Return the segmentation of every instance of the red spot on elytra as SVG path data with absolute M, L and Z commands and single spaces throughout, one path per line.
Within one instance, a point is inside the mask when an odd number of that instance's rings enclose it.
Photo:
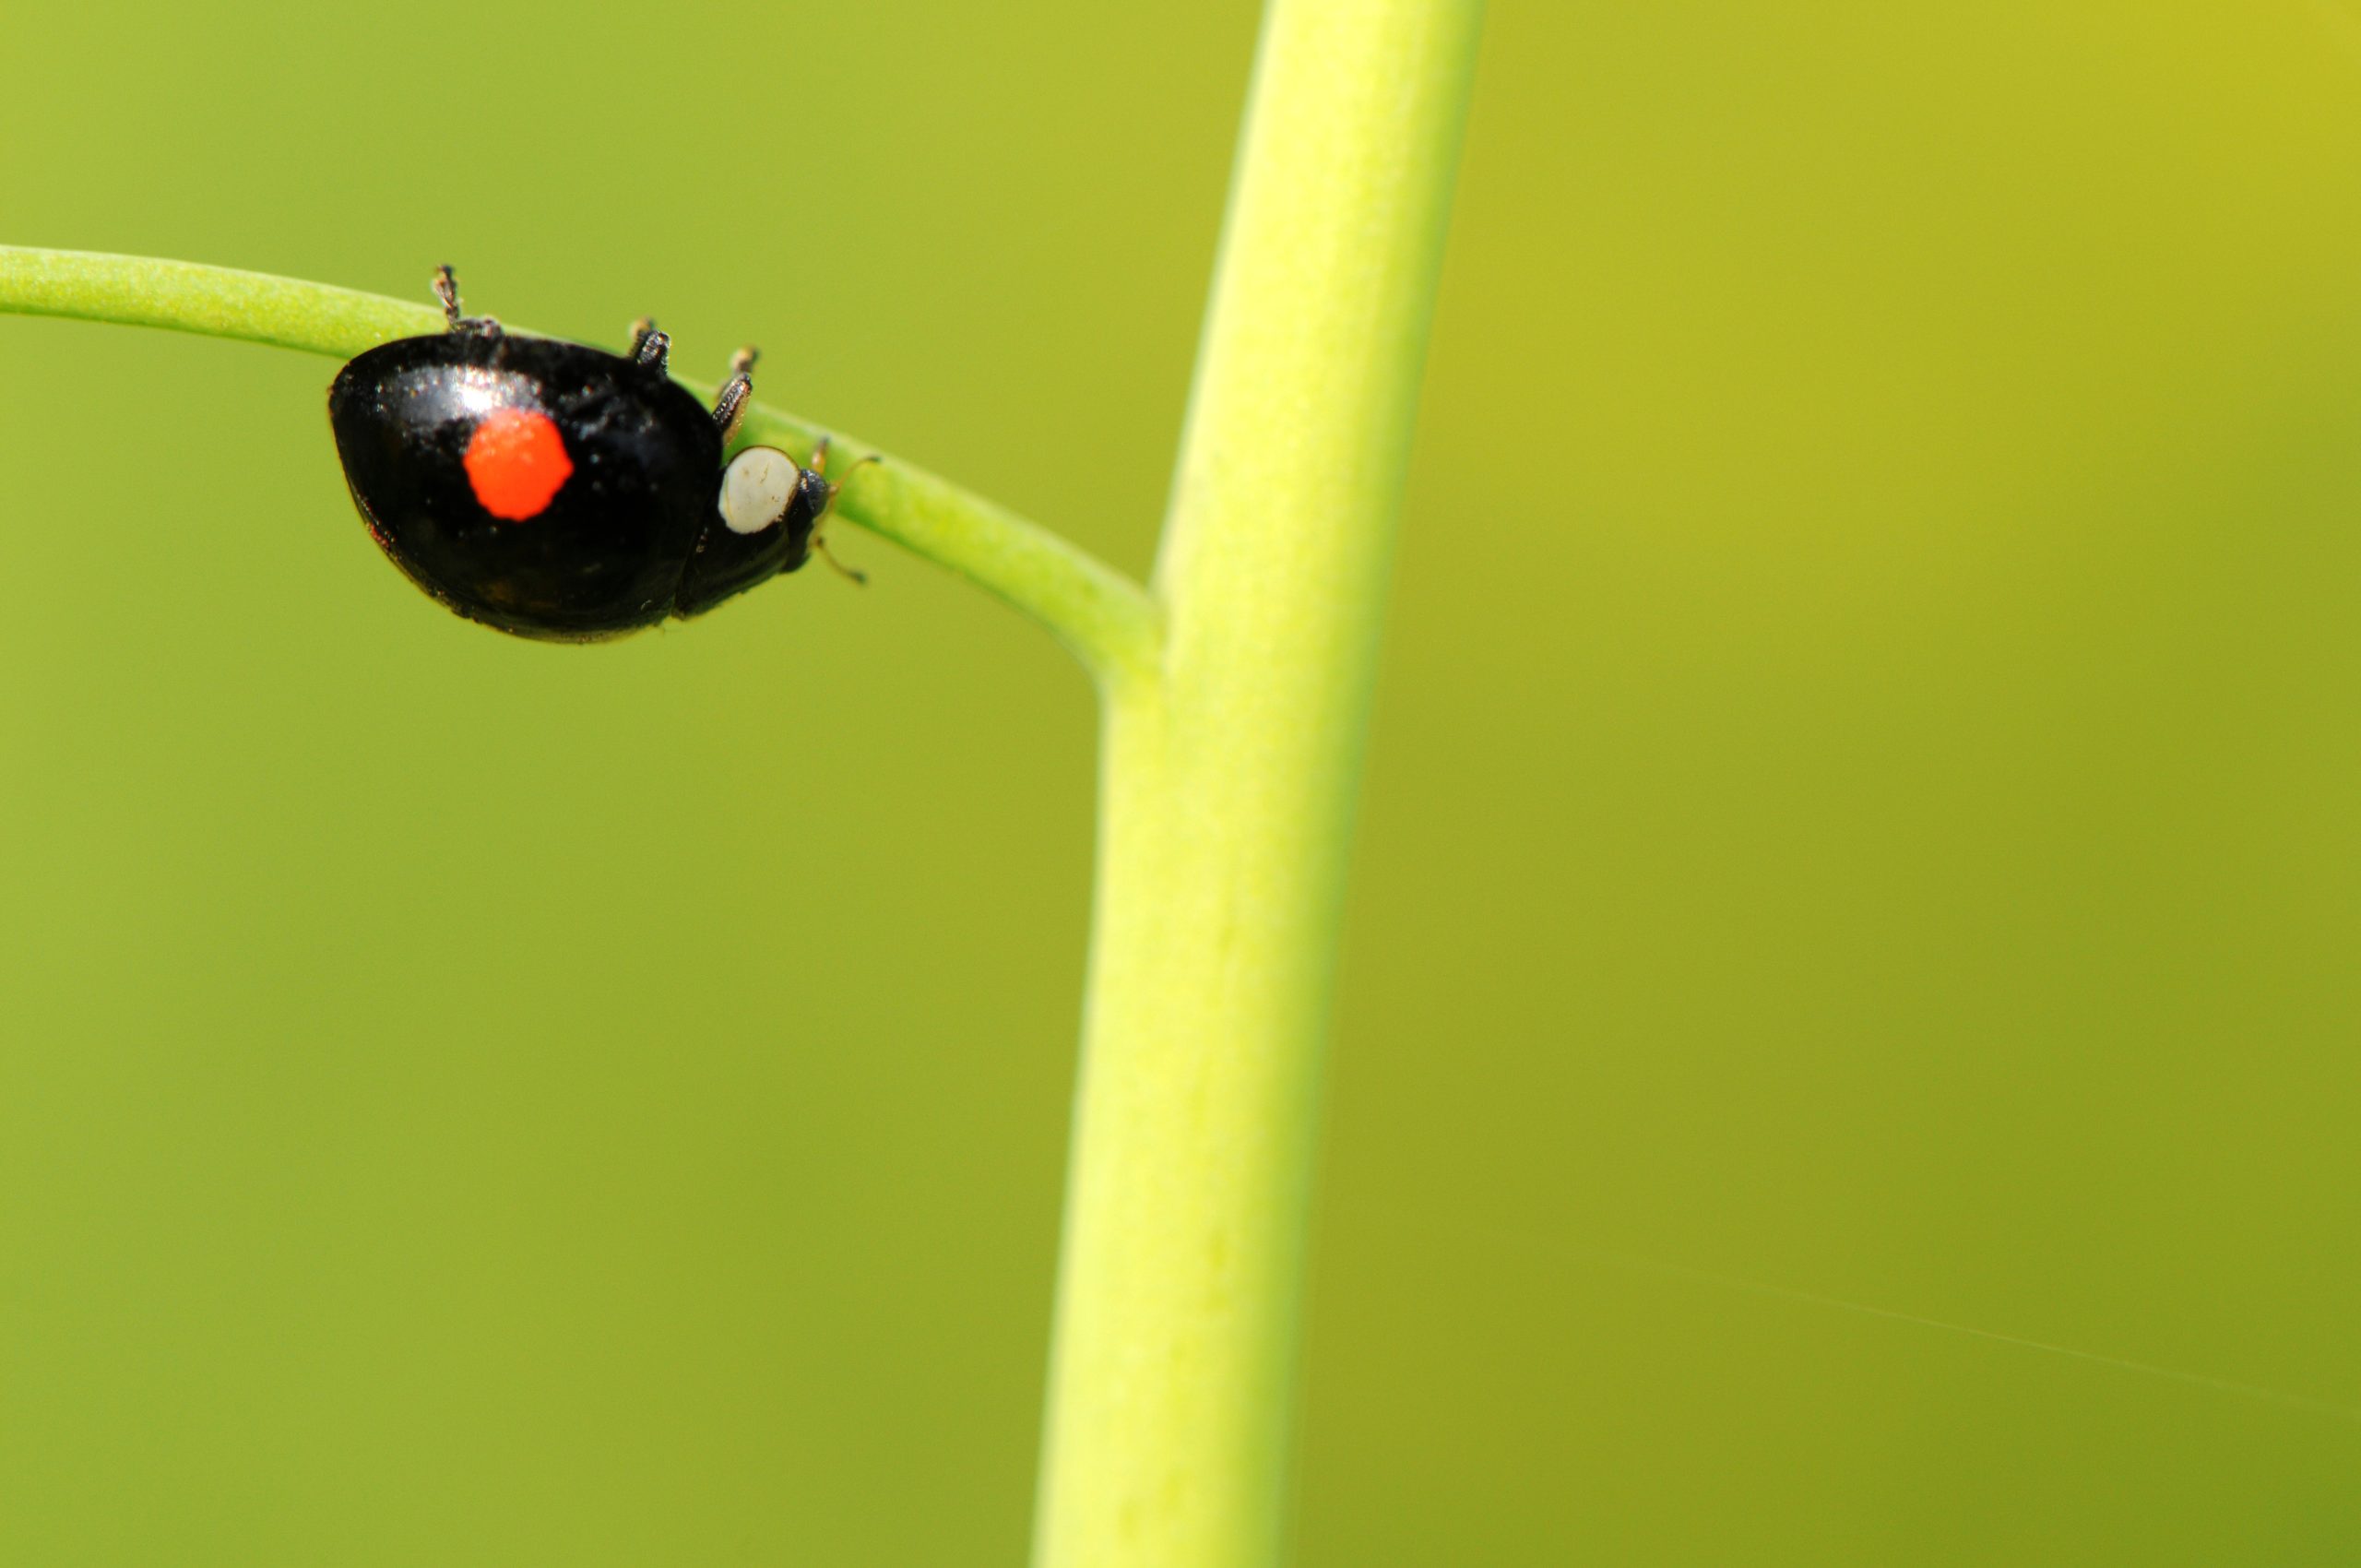
M 574 469 L 556 423 L 536 409 L 502 408 L 488 414 L 473 432 L 463 460 L 474 494 L 486 512 L 502 520 L 522 521 L 542 513 Z

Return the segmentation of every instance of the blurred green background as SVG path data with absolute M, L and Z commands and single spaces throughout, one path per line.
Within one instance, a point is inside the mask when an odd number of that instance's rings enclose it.
M 1493 9 L 1429 380 L 1356 875 L 1312 1283 L 1298 1551 L 1303 1563 L 2314 1563 L 2361 1556 L 2361 1420 L 1705 1279 L 1699 1270 L 2361 1408 L 2361 24 L 2337 4 L 1498 3 Z M 349 508 L 323 420 L 328 361 L 191 337 L 0 318 L 0 1560 L 30 1563 L 1014 1563 L 1024 1554 L 1085 923 L 1094 734 L 1086 684 L 1040 634 L 923 564 L 847 529 L 868 593 L 813 572 L 694 625 L 587 650 L 510 642 L 445 615 L 381 561 Z M 1168 473 L 1252 40 L 1253 6 L 973 3 L 187 6 L 90 0 L 18 7 L 0 70 L 0 240 L 204 259 L 415 296 L 447 258 L 479 310 L 609 343 L 652 310 L 695 374 L 759 341 L 765 396 L 941 469 L 1144 570 Z

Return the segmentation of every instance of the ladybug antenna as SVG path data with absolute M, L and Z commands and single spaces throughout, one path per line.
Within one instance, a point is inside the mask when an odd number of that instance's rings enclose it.
M 862 467 L 884 462 L 881 456 L 872 453 L 855 461 L 839 481 L 826 483 L 826 495 L 814 523 L 812 547 L 833 568 L 858 585 L 866 586 L 867 575 L 838 562 L 828 549 L 820 529 L 841 490 Z M 824 435 L 814 445 L 811 471 L 824 479 L 831 438 Z
M 857 586 L 866 587 L 869 579 L 866 573 L 847 565 L 836 558 L 822 537 L 815 535 L 811 541 L 813 550 L 833 569 Z
M 829 503 L 832 507 L 836 495 L 861 468 L 872 465 L 883 465 L 884 459 L 881 455 L 872 453 L 858 459 L 844 473 L 844 477 L 829 485 Z
M 833 437 L 824 434 L 815 441 L 809 467 L 812 472 L 825 476 L 828 456 L 832 446 Z M 884 460 L 881 455 L 872 453 L 858 459 L 845 473 L 842 480 L 831 484 L 829 501 L 833 503 L 835 493 L 844 486 L 861 467 L 872 464 L 882 464 Z

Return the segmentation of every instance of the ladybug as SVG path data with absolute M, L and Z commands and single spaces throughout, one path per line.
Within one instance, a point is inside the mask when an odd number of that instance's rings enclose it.
M 622 636 L 672 617 L 689 618 L 810 559 L 838 487 L 825 479 L 825 440 L 807 469 L 776 447 L 750 446 L 723 461 L 750 395 L 754 350 L 742 349 L 711 411 L 668 375 L 670 338 L 643 318 L 624 356 L 566 341 L 507 334 L 492 318 L 463 316 L 454 273 L 444 266 L 433 281 L 448 324 L 445 333 L 388 341 L 348 362 L 328 390 L 329 422 L 352 498 L 376 543 L 423 590 L 458 614 L 511 634 L 550 641 L 593 641 Z

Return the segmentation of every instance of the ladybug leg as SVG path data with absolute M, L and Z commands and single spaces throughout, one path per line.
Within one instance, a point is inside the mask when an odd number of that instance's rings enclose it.
M 750 346 L 742 348 L 732 356 L 730 377 L 719 393 L 713 414 L 725 445 L 735 436 L 743 418 L 744 407 L 751 395 L 751 371 L 758 357 L 758 350 Z
M 469 333 L 492 337 L 500 336 L 502 330 L 497 321 L 490 317 L 465 317 L 461 312 L 460 299 L 454 270 L 447 263 L 437 267 L 433 280 L 433 290 L 442 305 L 445 316 L 447 330 L 456 334 Z
M 660 371 L 669 371 L 669 351 L 670 341 L 669 334 L 658 330 L 652 317 L 642 316 L 634 323 L 629 346 L 625 357 L 644 365 L 652 363 Z

